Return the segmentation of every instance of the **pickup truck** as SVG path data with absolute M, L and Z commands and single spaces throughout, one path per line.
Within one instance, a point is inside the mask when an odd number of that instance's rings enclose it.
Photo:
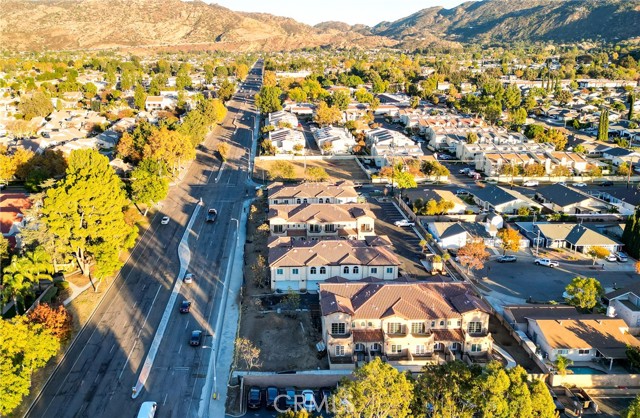
M 558 267 L 559 265 L 559 263 L 555 261 L 553 261 L 547 258 L 537 258 L 536 260 L 535 258 L 534 264 L 539 265 L 551 267 Z

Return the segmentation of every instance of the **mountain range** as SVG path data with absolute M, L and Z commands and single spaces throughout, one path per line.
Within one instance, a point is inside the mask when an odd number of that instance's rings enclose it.
M 573 42 L 585 39 L 614 41 L 640 37 L 640 0 L 488 0 L 467 2 L 450 9 L 435 7 L 424 9 L 404 18 L 391 22 L 382 22 L 374 26 L 350 25 L 337 21 L 310 26 L 289 18 L 260 13 L 236 12 L 218 5 L 199 1 L 161 0 L 0 0 L 0 48 L 13 51 L 125 48 L 170 49 L 208 49 L 254 51 L 273 51 L 322 46 L 364 48 L 394 46 L 410 49 L 432 45 L 454 45 L 461 42 L 485 43 L 490 42 L 539 41 Z

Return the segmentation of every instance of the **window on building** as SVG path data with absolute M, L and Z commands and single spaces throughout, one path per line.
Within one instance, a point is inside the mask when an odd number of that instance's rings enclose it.
M 297 204 L 301 204 L 301 199 L 298 198 L 296 201 Z
M 346 334 L 346 323 L 332 323 L 331 326 L 331 334 L 334 335 L 339 335 Z
M 344 346 L 343 346 L 340 345 L 335 347 L 335 355 L 338 356 L 344 356 L 345 354 Z
M 402 345 L 398 344 L 395 344 L 391 345 L 391 353 L 394 354 L 398 354 L 402 352 Z
M 425 324 L 421 322 L 411 323 L 411 333 L 414 334 L 424 334 L 425 332 Z
M 393 272 L 393 268 L 391 267 L 387 267 L 386 269 L 386 273 L 388 274 L 392 274 Z
M 274 199 L 274 204 L 278 204 L 278 199 Z
M 482 323 L 480 322 L 469 322 L 467 331 L 471 334 L 476 333 L 481 333 L 482 329 Z
M 335 232 L 335 225 L 331 224 L 326 224 L 324 227 L 325 232 Z
M 360 351 L 360 352 L 365 350 L 364 344 L 360 343 L 356 343 L 355 346 L 355 351 Z
M 347 266 L 346 265 L 343 269 L 343 273 L 345 274 L 349 274 L 349 267 Z
M 579 355 L 588 355 L 590 352 L 590 350 L 588 349 L 579 349 L 578 352 Z
M 304 204 L 308 203 L 308 202 L 307 198 L 304 198 L 303 201 Z
M 461 320 L 457 320 L 457 326 L 460 327 L 461 325 Z
M 324 267 L 320 267 L 320 274 L 326 274 L 326 268 Z
M 558 355 L 567 355 L 569 350 L 567 349 L 558 349 L 557 352 Z
M 480 344 L 472 344 L 471 347 L 471 352 L 481 352 L 482 350 L 482 345 Z
M 317 271 L 316 267 L 311 267 L 310 270 L 310 274 L 314 275 L 318 272 Z
M 274 233 L 280 233 L 284 232 L 284 226 L 282 225 L 274 225 L 273 227 Z
M 277 270 L 276 268 L 276 274 L 279 275 L 283 275 L 284 272 L 282 268 L 278 268 Z
M 371 350 L 374 351 L 381 351 L 381 347 L 379 343 L 373 343 L 371 346 Z
M 424 355 L 426 352 L 425 346 L 421 344 L 420 345 L 416 345 L 415 352 L 416 355 Z
M 322 231 L 322 227 L 319 225 L 315 224 L 311 224 L 309 227 L 309 231 L 312 233 L 319 233 Z
M 402 324 L 400 323 L 388 323 L 388 330 L 387 330 L 389 334 L 401 334 L 402 332 Z
M 372 225 L 368 224 L 362 224 L 360 230 L 363 232 L 372 232 L 373 230 Z
M 358 266 L 354 266 L 353 268 L 353 272 L 354 274 L 358 274 L 359 272 L 359 268 Z
M 434 328 L 436 325 L 436 321 L 431 321 L 431 328 Z
M 370 269 L 371 273 L 372 274 L 377 274 L 377 268 L 375 267 L 373 267 Z
M 444 327 L 445 323 L 445 321 L 443 320 L 440 321 L 440 326 L 443 327 Z
M 323 198 L 319 198 L 319 203 L 324 203 L 324 199 Z
M 298 275 L 299 273 L 299 269 L 297 268 L 293 268 L 292 270 L 292 274 L 294 275 Z

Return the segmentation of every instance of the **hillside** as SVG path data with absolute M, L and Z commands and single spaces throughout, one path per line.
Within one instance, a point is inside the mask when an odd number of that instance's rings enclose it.
M 507 41 L 578 41 L 582 39 L 604 39 L 609 40 L 626 39 L 640 36 L 640 0 L 530 0 L 524 1 L 502 0 L 487 0 L 475 2 L 467 2 L 451 9 L 436 7 L 428 8 L 393 22 L 383 22 L 372 28 L 372 33 L 404 42 L 419 40 L 426 35 L 433 35 L 447 39 L 468 42 Z
M 0 49 L 21 50 L 100 49 L 118 47 L 163 47 L 176 46 L 202 48 L 244 50 L 276 50 L 325 45 L 350 46 L 354 44 L 369 47 L 394 43 L 389 40 L 375 36 L 370 36 L 333 29 L 320 30 L 288 18 L 256 13 L 238 13 L 223 7 L 198 1 L 186 2 L 174 0 L 0 0 L 2 15 L 0 19 Z

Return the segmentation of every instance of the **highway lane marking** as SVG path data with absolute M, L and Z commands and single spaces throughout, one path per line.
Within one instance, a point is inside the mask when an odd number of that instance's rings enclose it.
M 179 346 L 178 354 L 182 353 L 181 352 L 182 345 Z
M 189 325 L 189 321 L 187 321 L 187 323 L 185 325 L 185 331 L 187 329 Z
M 121 371 L 118 378 L 119 382 L 121 379 L 121 377 L 130 359 L 132 353 L 137 343 L 140 338 L 140 335 L 144 328 L 157 298 L 162 287 L 162 285 L 159 285 L 158 289 L 150 307 L 145 318 L 132 347 L 129 353 Z
M 168 394 L 169 393 L 165 394 L 165 395 L 162 405 L 165 406 L 167 400 Z

